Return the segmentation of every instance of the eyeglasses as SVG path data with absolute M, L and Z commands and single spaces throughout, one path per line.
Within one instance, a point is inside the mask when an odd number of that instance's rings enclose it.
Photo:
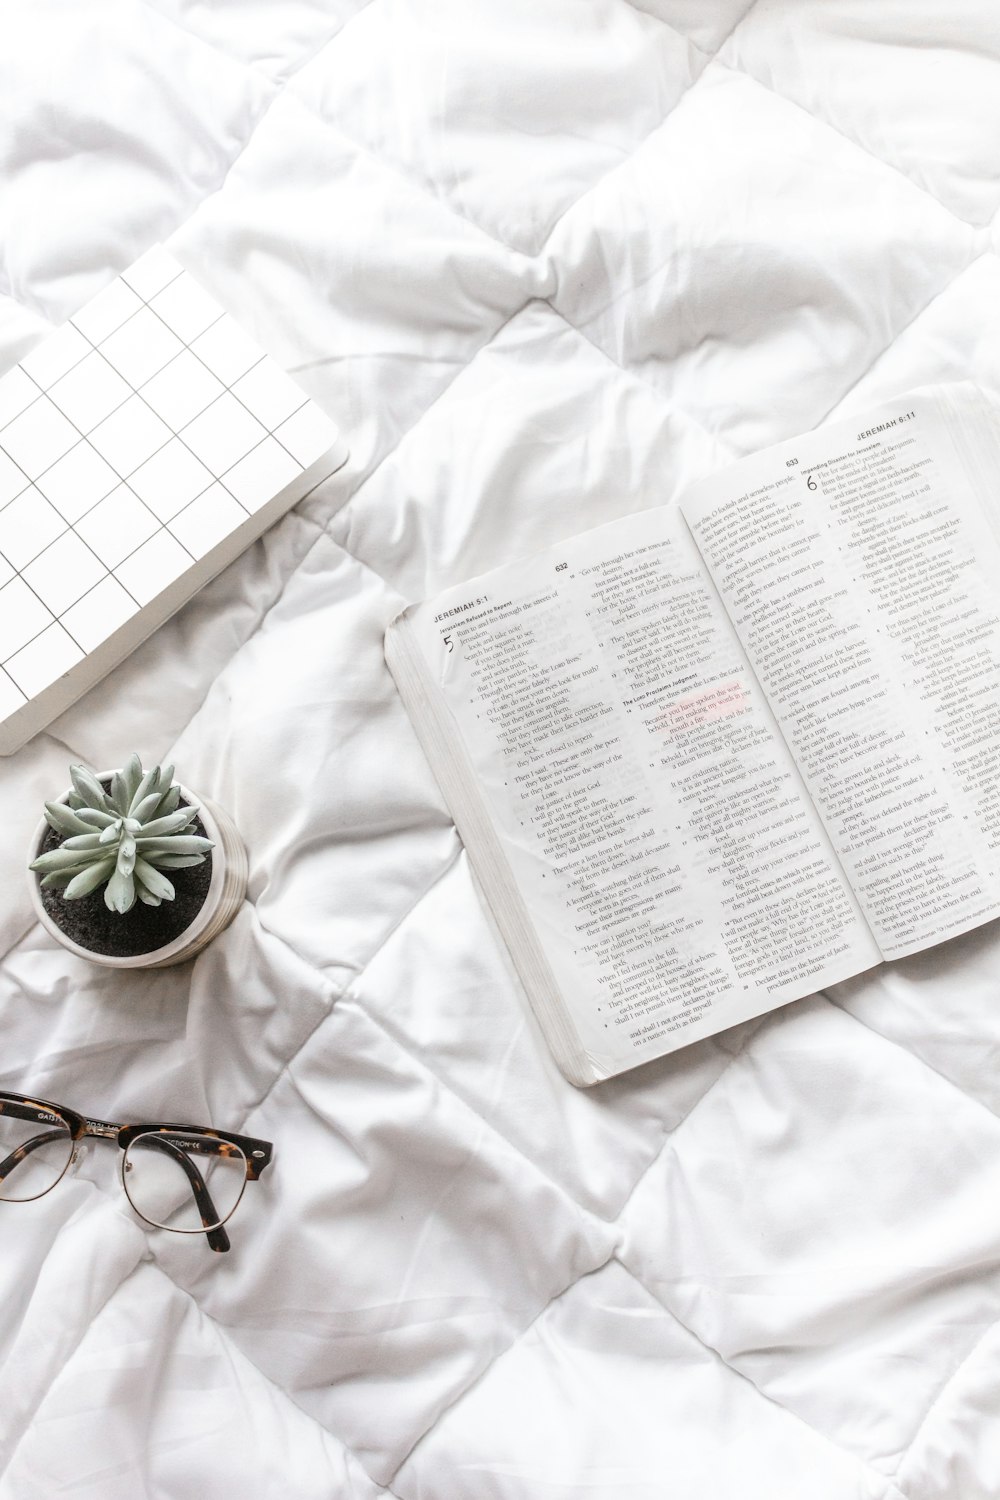
M 116 1123 L 89 1118 L 57 1104 L 0 1091 L 0 1201 L 21 1202 L 37 1200 L 55 1187 L 79 1156 L 84 1137 L 116 1139 L 121 1152 L 121 1182 L 130 1204 L 144 1222 L 183 1235 L 205 1233 L 212 1251 L 225 1252 L 231 1247 L 224 1225 L 238 1206 L 247 1182 L 257 1180 L 272 1158 L 272 1143 L 205 1127 L 170 1123 Z

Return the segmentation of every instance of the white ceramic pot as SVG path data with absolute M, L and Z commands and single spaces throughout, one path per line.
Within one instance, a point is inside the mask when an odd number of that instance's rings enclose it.
M 181 784 L 181 797 L 186 802 L 197 805 L 206 836 L 212 841 L 212 874 L 206 898 L 190 925 L 169 944 L 141 954 L 122 956 L 98 954 L 75 942 L 53 921 L 42 901 L 37 873 L 29 871 L 30 892 L 37 919 L 49 934 L 71 953 L 97 964 L 120 969 L 142 969 L 174 965 L 192 958 L 230 923 L 242 904 L 247 887 L 248 861 L 245 847 L 233 821 L 226 812 L 206 799 L 197 797 Z M 50 828 L 44 817 L 37 827 L 31 859 L 36 857 Z M 108 781 L 113 772 L 97 773 L 99 781 Z M 57 801 L 68 802 L 69 787 Z

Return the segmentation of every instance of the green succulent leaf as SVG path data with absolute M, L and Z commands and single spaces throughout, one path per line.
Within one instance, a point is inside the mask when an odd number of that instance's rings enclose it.
M 135 862 L 134 877 L 140 887 L 144 889 L 161 900 L 174 900 L 175 891 L 171 881 L 143 858 L 137 854 Z
M 176 785 L 161 795 L 158 811 L 158 816 L 166 816 L 177 810 L 180 800 L 180 787 Z
M 159 856 L 167 854 L 199 854 L 203 857 L 213 846 L 212 842 L 198 835 L 181 834 L 158 838 L 138 837 L 135 841 L 138 851 L 142 857 L 151 863 L 159 864 Z
M 105 904 L 110 910 L 124 914 L 135 904 L 136 892 L 134 881 L 131 874 L 116 868 L 108 881 L 104 896 Z
M 153 818 L 160 806 L 161 796 L 156 790 L 144 797 L 138 804 L 133 800 L 129 820 L 142 824 Z
M 87 821 L 79 817 L 76 812 L 63 803 L 45 803 L 45 810 L 46 822 L 57 832 L 67 835 L 83 833 L 90 831 L 90 826 Z
M 102 829 L 117 821 L 114 815 L 99 809 L 80 807 L 77 813 L 78 818 L 90 828 Z
M 100 849 L 105 841 L 104 834 L 90 830 L 84 833 L 74 835 L 64 840 L 60 847 L 62 850 L 85 851 Z M 102 848 L 102 858 L 104 852 Z
M 63 845 L 37 857 L 31 864 L 30 869 L 45 873 L 61 869 L 80 868 L 93 862 L 94 857 L 91 851 L 67 850 Z M 105 856 L 102 851 L 97 857 L 98 861 L 102 860 Z
M 159 796 L 158 781 L 158 768 L 154 767 L 142 776 L 132 796 L 129 811 L 130 815 L 134 816 L 136 807 L 148 796 L 152 794 Z
M 130 837 L 123 837 L 118 847 L 117 866 L 118 873 L 131 876 L 133 872 L 137 852 L 135 839 Z
M 129 804 L 135 796 L 137 790 L 143 778 L 143 773 L 140 759 L 137 753 L 133 751 L 122 770 L 121 775 Z M 123 811 L 128 812 L 127 804 Z
M 66 886 L 63 894 L 66 900 L 80 899 L 98 888 L 112 875 L 114 868 L 114 860 L 106 860 L 93 864 L 75 876 Z
M 143 826 L 141 838 L 160 838 L 167 835 L 174 835 L 182 833 L 193 823 L 197 811 L 186 808 L 182 808 L 164 817 L 155 819 Z
M 81 765 L 70 766 L 70 775 L 75 792 L 80 799 L 79 806 L 100 810 L 106 812 L 111 811 L 106 794 L 94 774 Z

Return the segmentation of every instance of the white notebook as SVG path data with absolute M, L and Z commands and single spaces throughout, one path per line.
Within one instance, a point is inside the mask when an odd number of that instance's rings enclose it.
M 0 754 L 10 754 L 90 688 L 309 490 L 341 466 L 349 455 L 336 426 L 171 255 L 155 247 L 0 379 Z

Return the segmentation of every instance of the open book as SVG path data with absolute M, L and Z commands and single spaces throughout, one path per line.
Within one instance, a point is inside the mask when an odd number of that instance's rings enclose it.
M 471 862 L 558 1064 L 573 1083 L 588 1085 L 880 964 L 925 949 L 1000 915 L 1000 412 L 976 386 L 964 383 L 912 393 L 871 414 L 783 443 L 695 484 L 676 506 L 628 516 L 405 610 L 386 633 L 386 657 L 467 848 Z

